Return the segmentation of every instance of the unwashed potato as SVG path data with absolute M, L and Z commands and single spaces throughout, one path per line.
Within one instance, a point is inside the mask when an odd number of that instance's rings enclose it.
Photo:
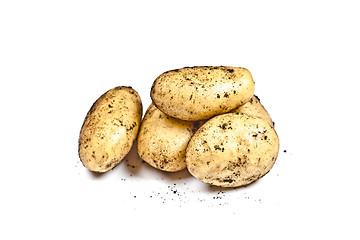
M 137 140 L 137 148 L 139 156 L 145 161 L 155 168 L 165 171 L 172 172 L 179 171 L 186 168 L 185 155 L 185 150 L 190 139 L 198 128 L 200 123 L 180 120 L 169 116 L 160 111 L 155 105 L 151 104 L 147 110 L 141 125 Z
M 90 170 L 96 172 L 105 172 L 116 166 L 125 156 L 130 150 L 137 135 L 142 115 L 142 102 L 137 92 L 130 87 L 115 87 L 104 94 L 95 102 L 87 114 L 80 133 L 79 142 L 79 156 L 84 166 Z
M 258 97 L 254 95 L 248 102 L 231 111 L 231 113 L 242 113 L 246 114 L 250 116 L 257 117 L 264 119 L 267 122 L 273 127 L 274 127 L 274 124 L 271 117 L 267 111 L 261 103 L 259 98 Z
M 154 103 L 160 110 L 168 115 L 179 119 L 191 121 L 208 119 L 214 116 L 228 112 L 249 101 L 254 92 L 254 82 L 250 73 L 247 69 L 238 67 L 210 67 L 201 66 L 197 67 L 190 67 L 169 71 L 162 74 L 154 81 L 151 91 L 151 97 Z
M 187 168 L 191 174 L 203 182 L 222 187 L 236 187 L 246 185 L 260 178 L 270 171 L 277 157 L 279 149 L 279 139 L 274 129 L 263 119 L 249 116 L 245 114 L 233 113 L 227 113 L 213 118 L 206 122 L 195 134 L 191 139 L 186 150 L 186 156 Z

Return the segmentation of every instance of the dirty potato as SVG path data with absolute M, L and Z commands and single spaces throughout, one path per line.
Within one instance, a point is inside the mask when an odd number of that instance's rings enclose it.
M 141 100 L 137 92 L 130 87 L 115 87 L 104 94 L 95 102 L 87 114 L 80 133 L 79 142 L 79 156 L 84 166 L 94 172 L 105 172 L 116 166 L 125 156 L 130 150 L 137 135 L 142 115 L 142 105 Z
M 273 127 L 274 127 L 274 124 L 271 117 L 267 111 L 261 103 L 259 98 L 258 97 L 254 95 L 248 102 L 231 111 L 231 113 L 242 113 L 246 114 L 250 116 L 257 117 L 264 119 L 267 122 Z
M 155 105 L 151 104 L 146 112 L 139 131 L 137 142 L 137 148 L 139 156 L 145 161 L 155 168 L 165 171 L 172 172 L 179 171 L 186 168 L 185 155 L 185 150 L 190 139 L 197 129 L 200 123 L 180 120 L 169 116 L 160 111 Z
M 195 134 L 190 141 L 186 150 L 186 156 L 187 168 L 191 174 L 203 182 L 222 187 L 236 187 L 250 184 L 265 175 L 272 167 L 277 157 L 279 149 L 279 139 L 274 129 L 263 119 L 249 116 L 245 114 L 233 113 L 227 113 L 213 118 L 204 124 Z
M 238 67 L 208 67 L 200 66 L 198 67 L 190 67 L 169 71 L 162 74 L 154 81 L 151 91 L 151 97 L 155 105 L 163 112 L 170 116 L 180 119 L 189 121 L 202 120 L 208 119 L 214 116 L 228 112 L 249 101 L 254 92 L 254 82 L 250 73 L 247 69 Z

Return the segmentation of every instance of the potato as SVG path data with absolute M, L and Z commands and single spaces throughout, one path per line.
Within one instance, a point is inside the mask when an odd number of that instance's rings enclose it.
M 234 187 L 243 186 L 251 183 L 265 175 L 272 167 L 277 157 L 279 149 L 279 139 L 274 129 L 263 119 L 249 116 L 245 114 L 233 113 L 227 113 L 213 118 L 206 122 L 194 135 L 191 139 L 186 150 L 186 161 L 189 172 L 194 176 L 203 182 L 222 187 Z
M 258 97 L 254 95 L 248 102 L 231 111 L 231 113 L 244 113 L 250 116 L 257 117 L 264 119 L 267 122 L 273 127 L 274 127 L 274 124 L 271 117 L 267 111 L 261 103 L 259 98 Z
M 159 110 L 155 105 L 151 104 L 146 112 L 139 131 L 137 142 L 137 148 L 139 156 L 145 161 L 155 168 L 165 171 L 172 172 L 179 171 L 186 168 L 185 155 L 185 151 L 188 143 L 191 137 L 199 127 L 200 122 L 195 122 L 185 121 L 168 116 Z
M 228 112 L 249 101 L 254 92 L 254 82 L 250 73 L 247 69 L 238 67 L 190 67 L 169 71 L 162 74 L 154 81 L 151 91 L 151 97 L 154 103 L 160 110 L 168 115 L 179 119 L 191 121 L 208 119 L 214 116 Z
M 95 102 L 87 114 L 80 133 L 79 142 L 79 156 L 84 166 L 94 172 L 105 172 L 116 166 L 127 154 L 130 150 L 137 135 L 142 115 L 142 102 L 137 92 L 130 87 L 115 87 L 104 94 Z

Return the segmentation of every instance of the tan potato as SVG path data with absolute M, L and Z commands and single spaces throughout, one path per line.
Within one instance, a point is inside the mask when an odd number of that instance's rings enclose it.
M 231 113 L 242 113 L 246 114 L 250 116 L 257 117 L 264 119 L 267 122 L 273 127 L 274 127 L 274 124 L 271 117 L 267 111 L 261 103 L 259 98 L 258 97 L 254 95 L 248 102 L 231 111 Z
M 162 74 L 154 81 L 151 91 L 151 97 L 155 105 L 163 112 L 170 116 L 180 119 L 190 121 L 210 119 L 213 116 L 228 112 L 249 101 L 254 92 L 254 82 L 250 73 L 247 69 L 238 67 L 190 67 L 169 71 Z
M 191 139 L 186 150 L 186 160 L 188 169 L 191 174 L 203 182 L 222 187 L 236 187 L 249 184 L 265 175 L 272 167 L 277 157 L 279 149 L 279 140 L 275 131 L 265 120 L 238 113 L 229 113 L 212 118 L 199 129 Z
M 185 155 L 185 151 L 188 143 L 191 137 L 199 127 L 200 122 L 195 122 L 185 121 L 168 116 L 159 110 L 155 105 L 151 104 L 146 112 L 139 131 L 137 142 L 137 148 L 139 156 L 145 161 L 155 168 L 165 171 L 172 172 L 179 171 L 186 168 Z
M 130 150 L 137 135 L 142 115 L 142 105 L 141 100 L 137 92 L 130 87 L 115 87 L 104 94 L 95 102 L 87 114 L 82 127 L 79 139 L 79 156 L 84 166 L 90 170 L 96 172 L 105 172 L 116 166 L 127 154 Z

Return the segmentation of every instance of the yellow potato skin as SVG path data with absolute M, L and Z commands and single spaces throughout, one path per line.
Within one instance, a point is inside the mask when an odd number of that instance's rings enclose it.
M 140 128 L 137 140 L 137 149 L 139 156 L 153 167 L 164 171 L 173 172 L 179 171 L 186 168 L 185 155 L 185 151 L 188 143 L 191 137 L 198 128 L 200 123 L 198 122 L 185 121 L 171 117 L 162 112 L 153 104 L 151 104 L 146 112 Z
M 265 108 L 261 103 L 259 98 L 258 97 L 254 95 L 248 102 L 229 112 L 234 113 L 242 113 L 246 114 L 250 116 L 257 117 L 264 119 L 270 126 L 274 127 L 274 124 L 271 117 Z
M 254 82 L 250 73 L 247 69 L 238 67 L 224 67 L 226 66 L 214 67 L 199 66 L 197 67 L 190 67 L 169 71 L 162 74 L 154 81 L 151 91 L 151 97 L 155 105 L 163 112 L 170 116 L 180 119 L 190 121 L 204 120 L 220 114 L 228 112 L 249 101 L 254 92 Z
M 86 116 L 79 137 L 79 156 L 84 166 L 94 172 L 106 172 L 115 167 L 126 155 L 130 150 L 137 135 L 142 117 L 142 103 L 140 97 L 136 91 L 130 87 L 115 87 L 102 95 L 93 105 Z
M 195 134 L 191 139 L 186 150 L 186 159 L 187 167 L 190 173 L 201 181 L 214 185 L 224 187 L 234 187 L 243 186 L 252 183 L 266 174 L 271 169 L 275 162 L 279 151 L 279 139 L 274 129 L 263 119 L 249 116 L 245 114 L 233 113 L 227 113 L 213 118 L 206 122 Z

